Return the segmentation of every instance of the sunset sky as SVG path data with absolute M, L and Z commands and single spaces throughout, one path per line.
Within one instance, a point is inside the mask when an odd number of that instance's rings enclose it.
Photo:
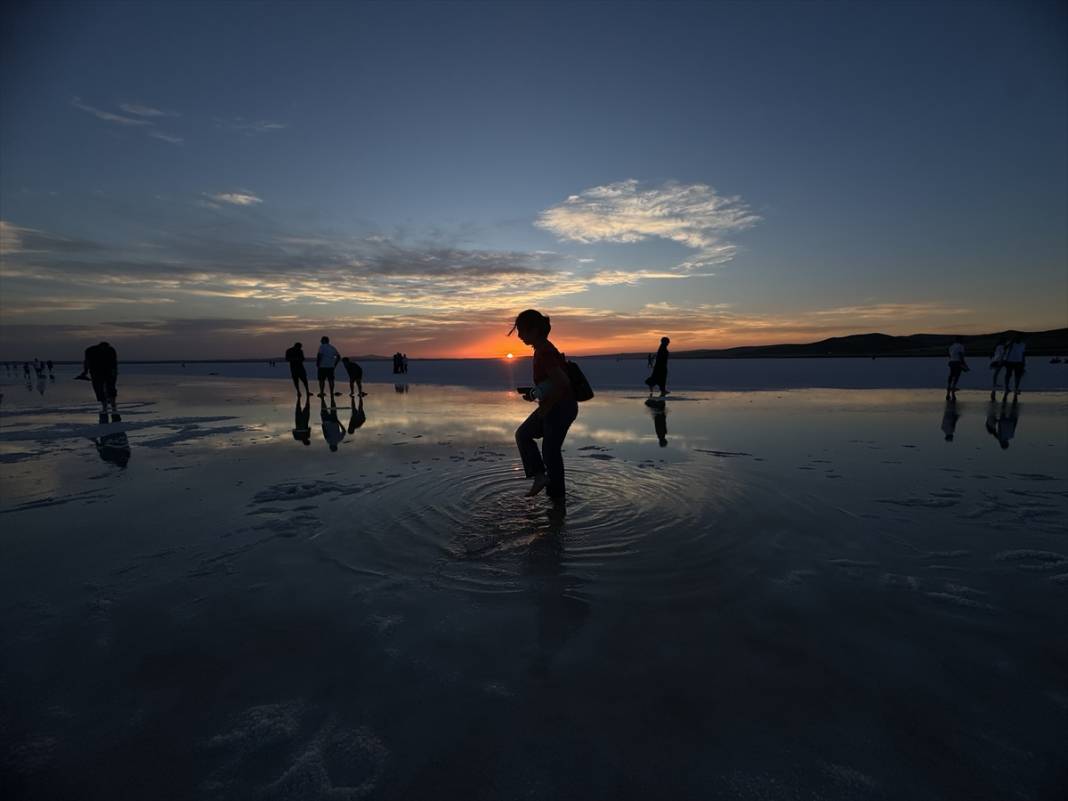
M 680 349 L 813 340 L 846 333 L 982 332 L 1012 327 L 1033 330 L 1068 326 L 1068 64 L 1065 7 L 1059 3 L 411 4 L 92 3 L 6 5 L 0 54 L 1 358 L 77 358 L 88 343 L 108 338 L 125 358 L 232 358 L 277 356 L 296 339 L 313 344 L 324 332 L 350 354 L 406 352 L 411 356 L 499 356 L 523 346 L 504 336 L 517 312 L 532 305 L 552 315 L 555 342 L 572 354 L 652 350 L 663 333 Z

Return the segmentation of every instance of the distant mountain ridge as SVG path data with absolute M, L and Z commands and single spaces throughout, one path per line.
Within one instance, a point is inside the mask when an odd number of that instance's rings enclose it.
M 835 337 L 807 344 L 789 344 L 675 351 L 671 353 L 671 358 L 735 358 L 888 357 L 917 357 L 946 356 L 948 348 L 957 336 L 950 334 L 919 334 L 896 336 L 879 333 L 870 333 Z M 970 336 L 960 335 L 967 352 L 972 358 L 990 356 L 999 340 L 1014 335 L 1025 337 L 1029 356 L 1068 356 L 1068 327 L 1040 332 L 1006 331 Z M 645 353 L 627 353 L 619 356 L 644 359 Z

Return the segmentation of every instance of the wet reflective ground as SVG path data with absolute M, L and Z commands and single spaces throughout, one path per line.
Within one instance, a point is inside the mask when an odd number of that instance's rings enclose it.
M 1068 531 L 1068 394 L 1026 393 L 1016 405 L 965 392 L 948 408 L 939 392 L 918 390 L 803 390 L 760 392 L 679 392 L 661 408 L 646 406 L 644 394 L 605 392 L 583 406 L 566 444 L 570 507 L 565 521 L 548 517 L 544 499 L 527 499 L 511 432 L 531 408 L 513 393 L 435 386 L 370 384 L 362 408 L 344 397 L 297 407 L 283 380 L 128 376 L 120 383 L 122 422 L 100 425 L 86 385 L 63 376 L 39 389 L 8 383 L 0 410 L 2 560 L 0 564 L 0 795 L 11 798 L 947 798 L 1062 798 L 1068 733 Z

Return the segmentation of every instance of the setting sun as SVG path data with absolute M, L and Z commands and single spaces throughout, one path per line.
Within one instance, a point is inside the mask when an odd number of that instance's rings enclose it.
M 506 358 L 510 360 L 514 359 L 514 355 L 513 354 L 509 352 L 506 356 Z

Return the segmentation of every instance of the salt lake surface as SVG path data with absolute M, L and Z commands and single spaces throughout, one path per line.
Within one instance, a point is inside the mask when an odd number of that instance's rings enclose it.
M 531 407 L 507 389 L 370 382 L 362 413 L 341 396 L 336 413 L 346 435 L 334 452 L 323 438 L 321 401 L 311 399 L 309 445 L 293 435 L 301 416 L 282 366 L 274 379 L 124 371 L 119 383 L 123 422 L 98 425 L 87 385 L 67 370 L 40 388 L 7 380 L 0 410 L 0 542 L 0 796 L 7 798 L 389 798 L 827 798 L 831 799 L 1064 798 L 1068 733 L 1068 393 L 1027 391 L 1016 406 L 967 389 L 948 410 L 937 389 L 678 390 L 659 417 L 640 392 L 608 389 L 583 406 L 566 444 L 570 504 L 564 522 L 548 518 L 544 499 L 528 499 L 511 434 Z

